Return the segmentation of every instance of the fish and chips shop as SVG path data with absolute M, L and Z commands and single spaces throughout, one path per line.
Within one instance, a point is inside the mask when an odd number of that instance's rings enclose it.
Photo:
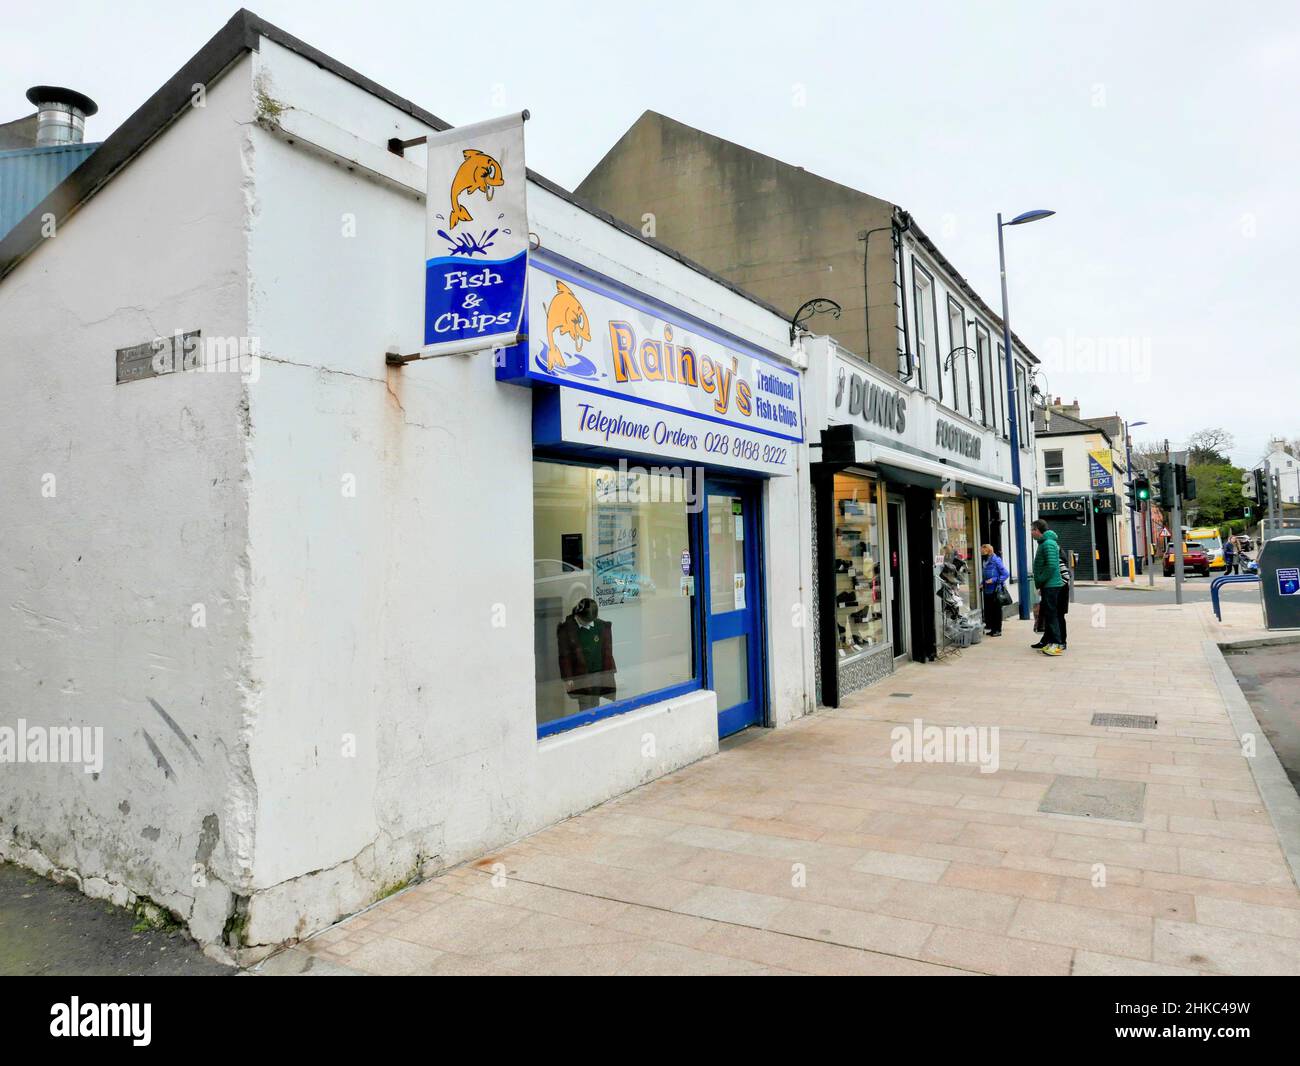
M 756 343 L 706 303 L 720 291 L 743 299 L 751 316 L 775 317 L 714 278 L 603 221 L 612 254 L 633 248 L 658 260 L 653 269 L 632 273 L 611 254 L 601 262 L 551 245 L 529 214 L 523 140 L 526 112 L 428 137 L 424 359 L 479 353 L 492 360 L 499 385 L 528 388 L 531 395 L 536 728 L 543 739 L 627 713 L 706 693 L 715 701 L 718 737 L 772 721 L 766 544 L 791 545 L 799 531 L 770 529 L 765 485 L 799 477 L 804 439 L 802 380 L 791 344 Z M 671 276 L 681 295 L 646 280 Z
M 497 381 L 532 388 L 537 728 L 542 737 L 702 690 L 716 698 L 718 736 L 770 722 L 772 706 L 768 646 L 787 632 L 770 633 L 766 558 L 769 540 L 788 547 L 798 532 L 772 529 L 765 508 L 770 486 L 798 477 L 803 433 L 801 373 L 788 363 L 689 313 L 577 262 L 538 251 L 529 265 L 526 340 L 500 354 Z
M 813 711 L 810 522 L 803 355 L 784 315 L 525 168 L 523 112 L 458 128 L 243 11 L 61 187 L 60 240 L 41 240 L 30 221 L 2 240 L 13 273 L 0 286 L 16 364 L 41 369 L 12 379 L 14 408 L 42 413 L 15 426 L 13 455 L 44 465 L 50 431 L 74 441 L 57 466 L 23 467 L 36 485 L 47 468 L 118 523 L 118 536 L 90 545 L 78 523 L 52 524 L 43 500 L 14 515 L 15 528 L 42 530 L 13 565 L 35 610 L 52 617 L 76 599 L 42 577 L 49 558 L 84 558 L 102 580 L 97 606 L 58 640 L 16 619 L 4 637 L 34 669 L 11 677 L 11 701 L 32 719 L 60 722 L 92 705 L 105 735 L 102 773 L 5 774 L 0 856 L 37 868 L 66 870 L 107 897 L 159 901 L 204 943 L 267 951 L 368 906 L 391 886 L 444 871 L 719 751 L 719 739 L 747 728 L 782 725 Z M 257 348 L 256 373 L 192 372 L 188 365 L 114 376 L 111 368 L 174 328 L 182 338 Z M 97 277 L 84 320 L 23 317 L 25 306 L 54 305 L 87 274 Z M 132 271 L 121 270 L 121 218 L 134 218 Z M 208 70 L 206 107 L 189 106 L 197 69 Z

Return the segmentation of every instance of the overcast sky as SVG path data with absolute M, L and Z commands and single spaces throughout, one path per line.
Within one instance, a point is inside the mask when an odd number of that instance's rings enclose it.
M 253 11 L 455 125 L 527 107 L 529 165 L 573 188 L 640 113 L 649 108 L 908 208 L 992 307 L 999 306 L 995 216 L 1046 206 L 1058 217 L 1008 231 L 1012 326 L 1044 361 L 1050 392 L 1081 401 L 1084 417 L 1116 412 L 1148 423 L 1133 438 L 1183 440 L 1197 428 L 1220 424 L 1236 436 L 1235 461 L 1253 464 L 1271 433 L 1300 437 L 1296 256 L 1300 238 L 1300 5 L 1177 3 L 786 3 L 562 3 L 257 0 Z M 219 2 L 96 4 L 67 0 L 59 5 L 5 5 L 0 120 L 29 112 L 23 92 L 34 83 L 67 84 L 99 101 L 87 138 L 102 140 L 190 57 L 237 9 Z M 470 35 L 487 18 L 498 28 L 487 38 Z

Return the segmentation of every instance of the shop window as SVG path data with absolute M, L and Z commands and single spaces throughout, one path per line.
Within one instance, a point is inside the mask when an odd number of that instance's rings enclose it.
M 837 474 L 834 479 L 834 552 L 836 641 L 839 656 L 844 659 L 884 643 L 886 635 L 882 601 L 881 548 L 881 533 L 877 510 L 876 483 L 871 479 L 849 474 Z
M 983 563 L 978 558 L 978 546 L 975 542 L 975 525 L 971 500 L 964 497 L 944 495 L 939 498 L 938 518 L 939 524 L 940 576 L 955 588 L 959 595 L 963 609 L 969 611 L 977 606 L 978 575 Z
M 534 592 L 537 723 L 544 733 L 634 706 L 639 698 L 688 685 L 699 677 L 695 647 L 694 573 L 689 480 L 643 469 L 619 470 L 536 460 L 534 470 Z

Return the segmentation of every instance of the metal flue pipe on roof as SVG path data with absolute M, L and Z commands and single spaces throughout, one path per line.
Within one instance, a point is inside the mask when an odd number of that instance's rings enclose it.
M 98 111 L 98 105 L 86 95 L 67 88 L 55 86 L 34 86 L 26 92 L 27 98 L 37 109 L 36 147 L 83 143 L 84 139 L 85 119 Z

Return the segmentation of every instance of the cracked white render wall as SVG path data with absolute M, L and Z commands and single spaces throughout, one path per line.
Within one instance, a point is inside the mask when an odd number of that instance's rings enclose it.
M 0 765 L 0 855 L 44 871 L 63 872 L 89 893 L 125 903 L 144 895 L 178 913 L 205 942 L 219 939 L 236 894 L 244 894 L 252 860 L 251 797 L 244 717 L 257 698 L 247 663 L 248 590 L 245 386 L 237 373 L 175 374 L 115 385 L 115 349 L 198 328 L 207 338 L 248 335 L 243 141 L 252 122 L 251 64 L 244 58 L 207 89 L 206 107 L 189 110 L 0 284 L 0 474 L 6 503 L 0 515 L 0 722 L 103 727 L 106 759 L 98 776 L 67 765 Z M 54 476 L 55 497 L 42 496 L 42 477 Z M 192 626 L 196 603 L 206 610 L 206 627 Z

